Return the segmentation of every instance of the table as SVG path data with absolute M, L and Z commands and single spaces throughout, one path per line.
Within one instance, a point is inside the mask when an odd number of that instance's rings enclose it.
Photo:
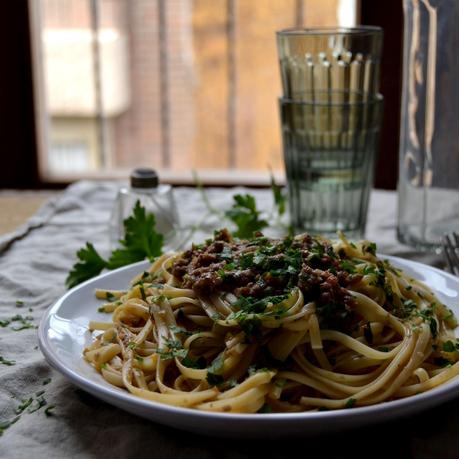
M 301 454 L 316 457 L 458 457 L 459 440 L 456 436 L 459 426 L 459 399 L 419 415 L 397 421 L 333 435 L 293 440 L 270 441 L 268 431 L 266 441 L 227 440 L 197 436 L 154 424 L 117 409 L 77 389 L 62 376 L 49 367 L 38 349 L 36 331 L 32 328 L 14 332 L 8 325 L 0 328 L 0 354 L 4 359 L 15 361 L 14 365 L 0 364 L 0 421 L 15 419 L 15 411 L 24 399 L 23 408 L 32 397 L 29 408 L 38 408 L 33 414 L 25 410 L 17 421 L 0 435 L 0 457 L 11 458 L 119 457 L 194 458 L 249 458 L 256 457 L 275 458 Z M 31 317 L 24 322 L 36 325 L 46 308 L 65 292 L 64 280 L 75 259 L 75 251 L 90 240 L 102 253 L 108 249 L 107 222 L 118 184 L 83 181 L 70 186 L 62 195 L 50 199 L 24 226 L 0 238 L 0 321 L 18 314 Z M 367 237 L 377 242 L 380 253 L 400 255 L 437 264 L 442 261 L 436 256 L 420 254 L 397 243 L 395 239 L 395 219 L 396 197 L 394 192 L 374 191 L 371 197 Z M 177 188 L 175 192 L 183 225 L 192 225 L 206 209 L 198 192 L 191 188 Z M 228 189 L 210 188 L 207 194 L 213 205 L 221 209 L 229 207 L 233 193 L 248 191 L 242 188 Z M 267 209 L 273 204 L 270 190 L 249 190 L 256 198 L 260 208 Z M 196 241 L 204 239 L 207 233 L 219 225 L 218 219 L 212 216 L 194 237 Z M 39 399 L 46 400 L 47 405 L 40 407 Z

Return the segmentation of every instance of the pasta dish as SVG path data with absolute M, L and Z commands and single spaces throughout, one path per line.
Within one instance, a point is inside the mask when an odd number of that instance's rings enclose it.
M 184 252 L 164 254 L 154 261 L 148 271 L 141 272 L 133 281 L 130 290 L 97 290 L 96 296 L 107 301 L 100 310 L 113 314 L 109 322 L 90 322 L 89 327 L 96 335 L 94 341 L 83 351 L 84 357 L 108 382 L 144 399 L 172 405 L 216 412 L 267 413 L 342 409 L 375 404 L 424 392 L 448 381 L 459 374 L 459 345 L 453 332 L 457 324 L 453 312 L 440 302 L 426 285 L 408 276 L 385 260 L 377 259 L 375 244 L 365 241 L 351 243 L 342 235 L 335 241 L 305 234 L 281 239 L 270 239 L 259 233 L 251 240 L 235 240 L 227 230 L 220 230 L 211 239 Z

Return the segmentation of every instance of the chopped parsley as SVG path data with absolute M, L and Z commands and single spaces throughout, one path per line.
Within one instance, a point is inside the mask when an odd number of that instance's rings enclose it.
M 441 367 L 445 367 L 450 366 L 454 363 L 443 357 L 438 357 L 434 359 L 434 363 L 439 366 Z
M 223 383 L 224 379 L 222 374 L 224 365 L 224 354 L 220 354 L 212 363 L 207 370 L 207 375 L 206 379 L 210 386 L 217 386 Z
M 197 358 L 193 358 L 188 353 L 182 361 L 181 360 L 182 365 L 183 365 L 189 368 L 199 369 L 203 369 L 207 367 L 207 363 L 205 358 L 201 356 Z
M 16 302 L 15 303 L 17 307 L 21 307 L 24 306 L 24 301 L 20 300 L 16 300 Z
M 266 404 L 265 404 L 256 412 L 261 413 L 272 413 L 272 407 L 270 405 Z
M 450 340 L 447 341 L 442 344 L 442 350 L 445 352 L 450 352 L 448 353 L 454 352 L 457 350 L 459 350 L 459 343 L 454 343 Z
M 355 405 L 357 400 L 353 398 L 349 398 L 346 403 L 345 406 L 345 408 L 353 408 Z
M 13 360 L 9 360 L 5 358 L 2 356 L 0 356 L 0 364 L 6 365 L 9 366 L 15 365 L 17 363 Z
M 16 422 L 20 419 L 20 416 L 16 416 L 16 417 L 10 420 L 0 421 L 0 435 L 1 437 L 6 429 L 7 429 Z
M 26 329 L 35 329 L 39 327 L 30 322 L 35 319 L 31 316 L 23 316 L 18 314 L 8 319 L 0 320 L 0 327 L 4 328 L 11 324 L 10 329 L 14 331 L 20 331 Z M 13 323 L 17 323 L 19 324 L 13 327 Z
M 158 348 L 156 352 L 162 360 L 169 360 L 175 358 L 185 358 L 187 355 L 187 350 L 183 348 L 182 344 L 179 340 L 175 340 L 167 339 L 166 342 L 166 348 L 162 349 Z
M 55 407 L 54 405 L 49 405 L 45 410 L 44 412 L 47 417 L 53 416 L 55 414 L 51 411 L 53 411 Z

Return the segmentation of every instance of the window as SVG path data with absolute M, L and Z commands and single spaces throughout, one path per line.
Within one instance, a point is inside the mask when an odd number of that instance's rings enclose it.
M 268 165 L 278 172 L 283 169 L 277 101 L 281 91 L 274 31 L 287 27 L 351 25 L 356 24 L 356 0 L 46 0 L 39 0 L 32 9 L 36 36 L 35 44 L 37 66 L 39 99 L 48 120 L 42 124 L 43 151 L 40 156 L 41 175 L 48 180 L 62 181 L 87 176 L 125 176 L 132 167 L 147 165 L 159 169 L 164 177 L 174 180 L 191 180 L 191 169 L 196 169 L 204 179 L 223 182 L 260 183 L 267 179 Z

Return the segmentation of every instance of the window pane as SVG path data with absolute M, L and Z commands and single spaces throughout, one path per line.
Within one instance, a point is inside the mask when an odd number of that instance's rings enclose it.
M 190 174 L 190 170 L 197 169 L 205 176 L 205 170 L 241 177 L 245 173 L 266 175 L 268 164 L 276 170 L 283 169 L 277 101 L 281 91 L 274 31 L 285 27 L 347 25 L 355 23 L 355 0 L 142 0 L 40 0 L 42 21 L 41 25 L 47 107 L 49 118 L 49 142 L 44 169 L 48 179 L 70 178 L 97 172 L 108 174 L 123 173 L 135 166 L 148 165 L 173 174 Z

